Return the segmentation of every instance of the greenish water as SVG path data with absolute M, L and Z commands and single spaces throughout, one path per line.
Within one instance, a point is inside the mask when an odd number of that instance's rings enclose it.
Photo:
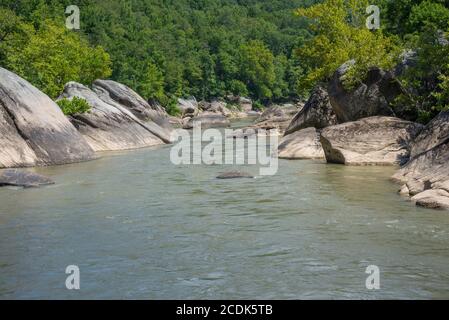
M 171 299 L 229 299 L 251 298 L 264 299 L 332 299 L 449 298 L 449 213 L 442 211 L 435 211 L 418 208 L 396 194 L 397 186 L 387 180 L 395 169 L 382 167 L 347 167 L 311 161 L 280 161 L 278 175 L 238 180 L 218 180 L 214 177 L 225 169 L 220 166 L 173 166 L 169 160 L 169 146 L 118 153 L 110 153 L 96 161 L 64 166 L 33 169 L 54 179 L 57 185 L 38 189 L 0 188 L 0 298 L 36 298 L 77 299 L 104 298 Z M 65 268 L 69 265 L 78 265 L 81 273 L 81 291 L 70 291 L 65 288 Z M 377 265 L 380 269 L 381 289 L 372 291 L 365 288 L 367 265 Z M 257 174 L 257 167 L 246 167 L 247 171 Z

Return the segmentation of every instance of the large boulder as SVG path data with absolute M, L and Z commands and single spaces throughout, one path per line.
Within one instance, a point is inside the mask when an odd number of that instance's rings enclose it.
M 4 170 L 0 170 L 0 186 L 16 186 L 29 188 L 30 187 L 35 187 L 54 184 L 54 181 L 44 176 L 30 172 L 16 169 L 8 169 Z
M 286 130 L 285 134 L 288 135 L 294 132 L 305 128 L 312 127 L 319 129 L 325 128 L 325 127 L 338 124 L 337 118 L 330 103 L 327 91 L 321 87 L 317 87 L 314 91 L 305 105 L 294 117 Z
M 65 116 L 55 102 L 28 82 L 17 75 L 0 67 L 0 168 L 11 167 L 24 167 L 28 166 L 62 164 L 89 160 L 95 158 L 94 152 L 80 134 Z
M 392 72 L 387 72 L 379 68 L 373 68 L 368 72 L 367 77 L 364 82 L 357 85 L 351 89 L 346 88 L 344 82 L 345 77 L 348 71 L 353 65 L 353 60 L 344 64 L 337 69 L 328 85 L 329 98 L 333 109 L 340 123 L 358 120 L 366 117 L 377 116 L 394 116 L 396 115 L 390 105 L 398 95 L 404 92 L 399 82 L 394 76 Z
M 114 102 L 107 103 L 101 99 L 97 94 L 87 87 L 81 84 L 73 82 L 69 82 L 65 86 L 64 90 L 60 98 L 72 99 L 74 97 L 84 98 L 92 108 L 89 112 L 81 114 L 76 114 L 71 116 L 72 122 L 77 128 L 92 148 L 96 151 L 123 150 L 163 144 L 163 141 L 154 132 L 157 125 L 153 124 L 153 128 L 148 126 L 148 122 L 144 122 L 138 119 L 130 110 L 119 104 Z
M 323 149 L 320 142 L 319 134 L 315 128 L 308 128 L 297 131 L 282 138 L 279 144 L 278 149 L 278 154 L 279 158 L 286 159 L 324 159 L 325 157 Z
M 170 143 L 171 141 L 170 137 L 173 129 L 170 123 L 168 115 L 162 107 L 157 103 L 150 104 L 146 101 L 134 91 L 128 87 L 120 83 L 110 80 L 95 80 L 92 86 L 92 89 L 99 98 L 107 104 L 123 109 L 124 108 L 130 112 L 138 119 L 145 124 L 150 131 L 159 138 L 166 143 Z
M 321 132 L 321 142 L 328 162 L 349 165 L 391 165 L 402 164 L 408 160 L 410 153 L 410 141 L 422 130 L 422 125 L 392 117 L 379 117 L 366 118 L 353 122 L 349 122 L 325 128 Z
M 162 116 L 166 116 L 165 110 L 158 104 L 151 105 L 133 90 L 125 85 L 111 80 L 103 80 L 99 79 L 94 81 L 92 88 L 97 93 L 100 98 L 106 97 L 107 99 L 111 99 L 117 102 L 121 105 L 127 108 L 138 118 L 143 121 L 150 120 L 155 121 Z
M 203 112 L 197 116 L 190 119 L 188 121 L 183 127 L 185 129 L 191 129 L 193 128 L 195 123 L 201 123 L 202 130 L 203 129 L 207 128 L 224 127 L 228 127 L 230 126 L 230 122 L 226 117 L 221 114 L 210 112 Z
M 449 124 L 449 112 L 442 112 L 426 126 L 411 144 L 411 160 L 393 176 L 394 180 L 402 184 L 401 193 L 410 196 L 419 205 L 432 208 L 449 208 Z
M 198 103 L 194 97 L 190 97 L 192 98 L 185 99 L 179 98 L 178 101 L 178 107 L 180 110 L 183 118 L 186 117 L 193 117 L 198 115 L 199 111 L 199 107 Z

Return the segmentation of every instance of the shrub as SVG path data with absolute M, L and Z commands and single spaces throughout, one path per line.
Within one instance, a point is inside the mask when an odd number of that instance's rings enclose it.
M 70 100 L 65 98 L 58 101 L 57 102 L 57 103 L 65 115 L 67 115 L 82 114 L 90 111 L 91 107 L 86 100 L 81 98 L 75 97 L 74 97 Z
M 177 116 L 181 115 L 181 111 L 178 106 L 178 103 L 176 98 L 172 97 L 173 98 L 169 98 L 167 103 L 165 105 L 165 107 L 164 107 L 167 113 L 172 116 Z

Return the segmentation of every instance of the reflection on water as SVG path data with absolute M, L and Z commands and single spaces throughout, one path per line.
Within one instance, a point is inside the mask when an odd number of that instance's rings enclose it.
M 57 185 L 38 189 L 0 189 L 0 298 L 71 298 L 75 299 L 104 298 L 186 299 L 269 298 L 299 299 L 320 298 L 449 298 L 449 213 L 417 208 L 395 193 L 397 186 L 387 180 L 395 169 L 383 167 L 347 167 L 311 161 L 281 161 L 278 175 L 238 180 L 218 180 L 214 177 L 225 169 L 221 166 L 173 166 L 169 161 L 169 147 L 106 154 L 101 160 L 65 166 L 33 169 L 54 179 Z M 65 267 L 72 264 L 80 266 L 81 291 L 65 290 Z M 365 288 L 366 267 L 372 264 L 379 266 L 381 273 L 381 290 L 371 292 Z M 257 175 L 258 167 L 246 167 L 246 171 Z

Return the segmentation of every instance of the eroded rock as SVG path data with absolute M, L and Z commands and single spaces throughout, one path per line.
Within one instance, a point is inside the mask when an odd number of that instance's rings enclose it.
M 123 150 L 163 144 L 163 141 L 153 133 L 156 127 L 155 123 L 150 129 L 147 122 L 145 123 L 137 118 L 130 110 L 119 104 L 111 100 L 109 105 L 94 92 L 87 87 L 81 84 L 73 82 L 68 82 L 65 87 L 63 93 L 60 98 L 72 99 L 74 97 L 79 97 L 85 99 L 91 107 L 90 111 L 86 113 L 73 115 L 70 117 L 73 123 L 89 144 L 96 151 Z M 158 130 L 163 131 L 163 129 Z
M 321 87 L 317 87 L 314 91 L 305 105 L 295 116 L 290 123 L 285 133 L 287 135 L 299 130 L 310 127 L 313 127 L 319 129 L 338 124 L 337 118 L 330 103 L 327 91 Z
M 447 122 L 449 116 L 449 112 L 442 112 L 425 127 L 411 144 L 411 160 L 404 166 L 393 176 L 393 180 L 402 184 L 401 190 L 408 191 L 406 194 L 412 197 L 412 201 L 419 205 L 432 208 L 448 208 L 449 194 L 449 126 Z
M 29 166 L 62 164 L 90 160 L 95 158 L 94 152 L 81 135 L 64 115 L 57 104 L 31 84 L 14 73 L 0 67 L 0 168 L 11 167 L 25 167 Z
M 280 141 L 278 149 L 278 154 L 279 158 L 288 159 L 325 159 L 325 155 L 322 147 L 320 141 L 319 134 L 315 128 L 307 128 L 295 132 L 286 136 Z
M 369 117 L 357 121 L 345 123 L 325 128 L 321 132 L 321 142 L 328 162 L 349 165 L 395 165 L 404 163 L 408 160 L 410 153 L 410 141 L 422 130 L 422 125 L 392 117 Z
M 368 73 L 367 77 L 364 82 L 351 89 L 347 89 L 344 83 L 345 76 L 349 69 L 355 63 L 353 60 L 344 64 L 337 69 L 328 85 L 329 98 L 333 109 L 337 117 L 339 123 L 354 121 L 367 117 L 376 116 L 397 116 L 389 104 L 404 91 L 399 82 L 394 76 L 392 72 L 387 72 L 379 68 L 372 68 Z

